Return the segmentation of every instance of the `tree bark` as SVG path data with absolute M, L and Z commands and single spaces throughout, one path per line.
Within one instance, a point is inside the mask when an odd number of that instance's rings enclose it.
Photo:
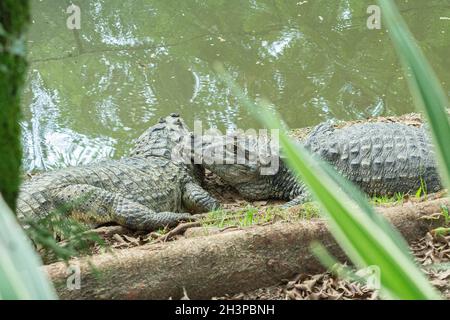
M 251 290 L 278 284 L 283 279 L 288 279 L 299 273 L 316 273 L 325 271 L 322 265 L 314 258 L 309 249 L 309 244 L 315 240 L 320 241 L 336 257 L 341 261 L 345 261 L 345 255 L 340 249 L 327 229 L 326 224 L 322 219 L 293 223 L 281 222 L 266 226 L 258 226 L 214 235 L 183 239 L 171 242 L 126 249 L 96 256 L 72 261 L 71 265 L 79 265 L 81 272 L 81 289 L 69 291 L 66 286 L 66 276 L 67 265 L 63 263 L 55 263 L 45 268 L 53 280 L 61 299 L 177 299 L 183 296 L 183 287 L 190 298 L 203 299 Z M 376 209 L 381 213 L 399 230 L 408 241 L 413 241 L 425 235 L 427 231 L 443 224 L 442 219 L 428 219 L 429 215 L 441 212 L 443 204 L 448 207 L 448 199 L 439 199 L 426 202 L 410 203 L 396 207 Z M 90 263 L 95 266 L 96 272 L 91 268 Z
M 21 113 L 20 110 L 20 90 L 24 81 L 26 69 L 25 39 L 23 34 L 29 19 L 29 11 L 28 0 L 1 0 L 0 3 L 0 142 L 0 192 L 6 202 L 13 211 L 15 211 L 17 194 L 20 183 L 20 170 L 22 151 L 20 144 L 20 129 L 19 122 Z

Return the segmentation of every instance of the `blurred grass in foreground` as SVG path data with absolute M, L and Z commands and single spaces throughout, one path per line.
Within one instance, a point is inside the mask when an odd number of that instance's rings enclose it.
M 47 276 L 40 267 L 41 262 L 24 232 L 17 222 L 15 216 L 0 196 L 0 299 L 16 300 L 17 299 L 55 299 L 56 295 Z
M 416 107 L 425 114 L 436 148 L 437 156 L 440 166 L 442 182 L 445 186 L 449 188 L 450 178 L 450 120 L 446 109 L 450 106 L 447 96 L 430 64 L 419 47 L 398 10 L 395 4 L 392 0 L 377 0 L 382 10 L 382 16 L 387 24 L 390 36 L 398 53 L 401 62 L 404 67 Z

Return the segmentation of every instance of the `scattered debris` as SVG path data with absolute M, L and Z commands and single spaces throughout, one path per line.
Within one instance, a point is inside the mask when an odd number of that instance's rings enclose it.
M 294 279 L 286 280 L 284 284 L 268 288 L 262 288 L 250 292 L 216 298 L 222 300 L 258 300 L 262 299 L 289 300 L 316 300 L 320 299 L 335 300 L 356 300 L 360 299 L 369 300 L 379 299 L 377 292 L 370 289 L 365 285 L 357 282 L 352 282 L 337 278 L 334 274 L 328 273 L 312 275 L 297 275 Z M 450 299 L 450 236 L 434 236 L 428 232 L 423 238 L 411 244 L 411 249 L 418 263 L 422 265 L 423 270 L 427 275 L 434 286 L 442 292 L 443 298 Z

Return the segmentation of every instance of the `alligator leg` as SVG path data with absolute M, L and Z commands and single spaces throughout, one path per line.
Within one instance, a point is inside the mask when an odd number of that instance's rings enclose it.
M 199 213 L 212 211 L 220 207 L 220 203 L 205 190 L 197 184 L 192 182 L 190 182 L 185 185 L 183 192 L 183 203 L 185 207 L 191 212 Z
M 294 206 L 302 204 L 308 202 L 312 201 L 311 195 L 306 191 L 303 192 L 303 193 L 286 203 L 282 205 L 281 206 L 282 209 L 287 209 Z
M 75 219 L 96 225 L 113 222 L 134 230 L 144 230 L 148 231 L 153 230 L 167 226 L 171 227 L 182 221 L 192 220 L 191 214 L 187 213 L 163 212 L 156 212 L 141 204 L 130 200 L 117 193 L 110 192 L 100 188 L 89 185 L 81 184 L 66 186 L 54 194 L 54 198 L 55 206 L 72 215 Z

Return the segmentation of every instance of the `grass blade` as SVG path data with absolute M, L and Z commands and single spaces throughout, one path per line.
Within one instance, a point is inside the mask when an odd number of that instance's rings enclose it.
M 392 0 L 378 0 L 384 18 L 389 29 L 390 36 L 397 50 L 400 59 L 405 69 L 412 94 L 417 108 L 425 113 L 427 119 L 429 124 L 440 164 L 441 175 L 444 184 L 449 188 L 450 178 L 450 149 L 449 145 L 450 131 L 450 121 L 446 108 L 450 107 L 447 97 L 437 77 L 422 51 L 418 46 L 414 38 L 399 12 L 395 4 Z
M 56 295 L 51 285 L 49 280 L 40 267 L 41 263 L 37 255 L 34 251 L 22 228 L 18 224 L 12 212 L 0 196 L 0 299 L 55 299 Z

